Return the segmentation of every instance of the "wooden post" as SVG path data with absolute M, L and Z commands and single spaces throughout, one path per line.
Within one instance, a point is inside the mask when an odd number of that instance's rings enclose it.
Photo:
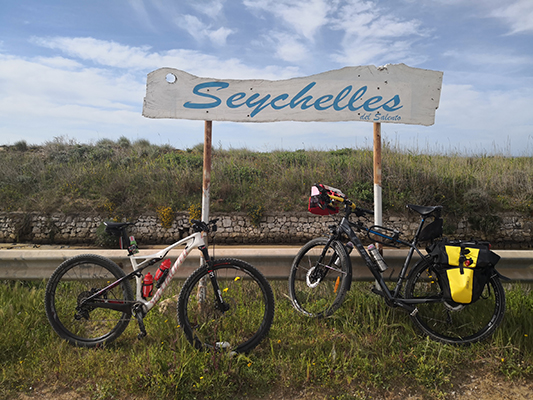
M 374 123 L 374 127 L 373 131 L 374 135 L 374 139 L 373 143 L 374 147 L 373 156 L 374 178 L 374 217 L 376 225 L 382 225 L 382 162 L 381 153 L 382 149 L 381 142 L 381 123 Z
M 202 201 L 201 220 L 206 223 L 209 222 L 210 185 L 211 179 L 212 149 L 212 121 L 205 121 L 204 138 L 203 167 L 203 182 Z M 199 281 L 197 292 L 199 307 L 201 307 L 205 304 L 206 294 L 206 285 L 207 283 L 206 276 Z M 200 257 L 200 266 L 202 266 L 205 262 L 202 254 Z M 207 245 L 207 234 L 202 233 L 203 237 Z
M 202 205 L 202 210 L 201 217 L 202 221 L 207 222 L 209 221 L 209 214 L 210 192 L 211 174 L 212 152 L 212 121 L 205 121 L 204 142 L 203 167 L 203 182 Z
M 382 148 L 381 133 L 381 123 L 374 123 L 373 134 L 373 152 L 374 186 L 374 225 L 382 225 L 382 175 L 382 163 L 381 152 Z M 377 248 L 382 254 L 382 245 L 379 243 L 375 243 Z M 375 286 L 376 284 L 376 289 L 381 289 L 376 279 Z

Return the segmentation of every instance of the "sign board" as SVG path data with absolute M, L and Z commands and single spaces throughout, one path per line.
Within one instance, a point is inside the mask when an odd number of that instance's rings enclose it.
M 151 118 L 166 118 L 215 121 L 254 122 L 297 121 L 362 121 L 376 123 L 392 123 L 430 125 L 434 124 L 435 112 L 439 105 L 443 73 L 409 67 L 403 64 L 389 65 L 382 67 L 368 66 L 348 67 L 311 76 L 278 81 L 260 80 L 241 80 L 201 78 L 173 68 L 162 68 L 148 74 L 146 95 L 144 99 L 143 116 Z

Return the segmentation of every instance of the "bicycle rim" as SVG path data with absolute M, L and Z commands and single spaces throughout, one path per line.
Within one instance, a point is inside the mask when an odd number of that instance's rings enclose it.
M 274 314 L 274 299 L 271 287 L 264 277 L 253 267 L 243 261 L 235 260 L 216 260 L 212 271 L 219 285 L 226 310 L 221 310 L 216 301 L 216 296 L 206 267 L 201 267 L 188 278 L 183 287 L 178 300 L 178 319 L 188 340 L 198 349 L 212 349 L 222 351 L 247 352 L 257 346 L 270 329 Z
M 483 340 L 493 334 L 497 327 L 501 324 L 505 310 L 505 293 L 498 277 L 492 277 L 486 286 L 481 297 L 476 302 L 466 305 L 460 305 L 456 303 L 448 303 L 444 301 L 435 303 L 417 304 L 418 311 L 416 315 L 412 316 L 412 320 L 419 328 L 433 339 L 441 342 L 453 344 L 468 344 Z M 413 269 L 412 276 L 409 280 L 406 287 L 406 298 L 443 298 L 438 278 L 430 267 L 421 264 Z
M 343 245 L 337 241 L 332 241 L 327 249 L 326 246 L 329 240 L 325 238 L 319 238 L 309 242 L 299 251 L 292 265 L 289 280 L 289 293 L 294 307 L 303 314 L 313 317 L 327 317 L 340 307 L 349 288 L 351 281 L 351 265 Z
M 83 347 L 91 347 L 110 342 L 120 336 L 129 323 L 130 314 L 109 309 L 99 308 L 78 308 L 82 300 L 104 287 L 123 276 L 124 272 L 117 266 L 109 260 L 96 256 L 78 256 L 64 262 L 56 271 L 49 280 L 46 291 L 45 300 L 46 313 L 52 327 L 62 338 L 75 345 Z M 133 294 L 129 282 L 125 281 L 116 287 L 110 290 L 101 298 L 110 301 L 133 301 Z

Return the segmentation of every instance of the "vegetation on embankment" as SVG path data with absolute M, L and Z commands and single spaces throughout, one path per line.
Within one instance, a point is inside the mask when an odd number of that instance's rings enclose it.
M 129 218 L 148 212 L 171 213 L 197 207 L 201 200 L 202 184 L 203 144 L 184 150 L 176 149 L 168 145 L 158 146 L 143 140 L 133 142 L 123 137 L 116 141 L 101 140 L 94 144 L 82 144 L 59 137 L 41 146 L 32 146 L 23 141 L 0 148 L 0 211 L 16 211 L 48 213 L 96 212 L 110 217 Z M 225 212 L 243 211 L 248 212 L 306 210 L 311 185 L 318 182 L 337 187 L 362 206 L 371 207 L 373 200 L 373 158 L 371 149 L 306 150 L 259 152 L 242 149 L 215 149 L 212 156 L 211 210 Z M 509 210 L 529 215 L 533 214 L 533 158 L 458 154 L 428 154 L 400 150 L 386 143 L 383 150 L 383 211 L 404 211 L 405 204 L 444 205 L 446 216 L 457 217 L 468 215 L 485 217 Z

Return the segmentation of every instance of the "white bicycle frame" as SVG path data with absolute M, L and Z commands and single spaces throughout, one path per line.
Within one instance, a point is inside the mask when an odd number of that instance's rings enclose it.
M 189 236 L 180 240 L 156 253 L 148 255 L 134 255 L 130 256 L 131 265 L 134 271 L 145 268 L 149 262 L 155 259 L 159 260 L 163 260 L 170 250 L 185 244 L 185 247 L 180 255 L 169 270 L 169 273 L 162 284 L 153 295 L 151 299 L 147 300 L 142 297 L 142 290 L 143 278 L 142 274 L 139 274 L 135 277 L 136 281 L 136 301 L 143 304 L 144 314 L 151 310 L 160 299 L 163 293 L 171 281 L 176 272 L 183 263 L 194 247 L 195 249 L 206 245 L 201 232 L 196 232 Z M 145 261 L 138 262 L 143 259 Z

